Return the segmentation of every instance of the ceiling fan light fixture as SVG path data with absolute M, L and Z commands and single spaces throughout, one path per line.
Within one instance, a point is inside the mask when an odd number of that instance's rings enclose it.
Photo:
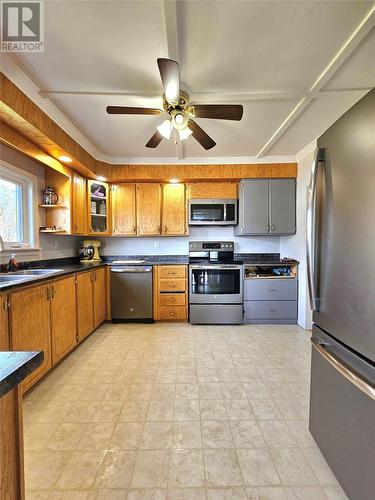
M 157 129 L 162 136 L 166 139 L 170 139 L 171 134 L 173 126 L 171 120 L 167 119 L 161 125 L 157 126 Z
M 184 140 L 188 138 L 193 132 L 192 131 L 189 127 L 185 127 L 184 129 L 178 129 L 179 135 L 180 140 Z

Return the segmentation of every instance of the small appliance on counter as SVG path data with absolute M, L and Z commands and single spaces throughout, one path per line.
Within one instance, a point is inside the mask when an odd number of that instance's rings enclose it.
M 99 262 L 102 260 L 99 255 L 99 249 L 101 246 L 101 242 L 97 240 L 83 240 L 83 245 L 80 249 L 80 255 L 79 253 L 81 263 L 92 263 Z
M 243 268 L 242 263 L 234 261 L 234 242 L 189 242 L 189 322 L 196 324 L 243 324 Z

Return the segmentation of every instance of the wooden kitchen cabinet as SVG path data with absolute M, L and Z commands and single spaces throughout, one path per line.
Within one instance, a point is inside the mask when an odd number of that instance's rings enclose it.
M 88 336 L 94 329 L 93 292 L 92 271 L 81 273 L 76 275 L 76 290 L 77 312 L 77 333 L 79 342 Z
M 105 268 L 103 267 L 92 271 L 93 279 L 92 278 L 93 288 L 93 301 L 94 323 L 94 328 L 97 328 L 100 324 L 104 322 L 106 318 L 106 277 Z
M 76 308 L 76 290 L 75 277 L 71 276 L 63 279 L 54 281 L 50 286 L 51 298 L 51 323 L 52 361 L 54 365 L 67 354 L 76 345 L 77 341 Z
M 162 211 L 162 235 L 186 235 L 186 213 L 185 190 L 184 184 L 163 184 Z
M 226 182 L 195 182 L 187 184 L 188 194 L 188 198 L 197 199 L 217 198 L 226 199 L 237 199 L 237 189 L 238 183 L 233 181 L 228 181 Z
M 187 292 L 187 265 L 162 265 L 160 266 L 154 266 L 153 270 L 154 292 L 154 319 L 165 321 L 187 321 L 187 309 L 188 305 Z
M 5 351 L 10 350 L 10 343 L 8 325 L 8 295 L 5 293 L 0 293 L 0 351 Z
M 136 185 L 137 229 L 137 235 L 144 236 L 157 235 L 161 234 L 161 205 L 162 197 L 161 184 L 157 183 L 145 183 Z
M 72 234 L 87 234 L 87 218 L 86 195 L 86 180 L 74 172 L 72 175 Z
M 112 234 L 116 236 L 121 236 L 136 235 L 137 231 L 136 216 L 136 184 L 126 183 L 128 184 L 116 184 L 112 186 L 111 209 L 112 207 Z
M 27 391 L 33 384 L 48 372 L 52 365 L 51 352 L 50 302 L 49 297 L 49 285 L 41 285 L 32 287 L 19 291 L 15 291 L 10 294 L 10 317 L 11 339 L 11 350 L 18 351 L 44 351 L 44 360 L 40 367 L 38 368 L 23 381 L 21 385 L 23 392 Z

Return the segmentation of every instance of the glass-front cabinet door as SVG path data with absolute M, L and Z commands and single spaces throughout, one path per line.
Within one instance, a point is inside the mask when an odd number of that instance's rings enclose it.
M 109 216 L 110 204 L 109 205 L 110 190 L 108 184 L 103 182 L 88 180 L 88 198 L 89 228 L 89 234 L 110 234 L 109 220 L 110 220 Z

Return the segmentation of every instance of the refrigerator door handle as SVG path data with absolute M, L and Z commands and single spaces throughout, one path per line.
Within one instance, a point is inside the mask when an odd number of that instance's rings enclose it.
M 324 359 L 334 368 L 349 381 L 359 389 L 365 394 L 373 400 L 375 400 L 375 388 L 369 384 L 354 372 L 347 367 L 338 360 L 328 349 L 329 344 L 325 342 L 319 342 L 316 338 L 312 338 L 311 341 L 313 346 Z
M 323 148 L 317 148 L 315 150 L 309 186 L 308 187 L 308 195 L 306 218 L 306 227 L 307 229 L 306 244 L 307 278 L 308 282 L 310 305 L 312 311 L 318 310 L 317 309 L 315 282 L 315 222 L 317 177 L 319 162 L 323 162 L 325 157 Z

